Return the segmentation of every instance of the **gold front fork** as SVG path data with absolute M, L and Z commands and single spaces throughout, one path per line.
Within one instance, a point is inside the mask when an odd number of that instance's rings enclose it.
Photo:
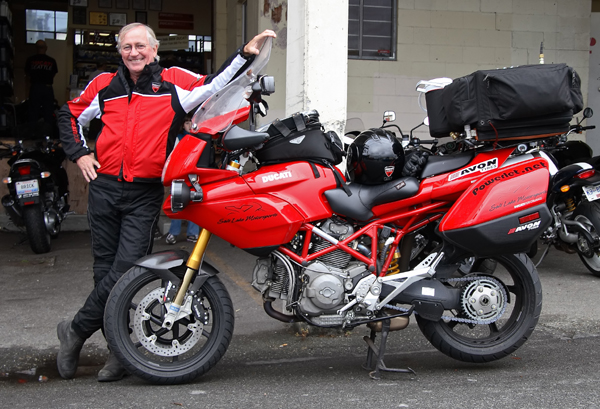
M 189 257 L 186 265 L 187 269 L 174 301 L 174 303 L 178 308 L 183 304 L 185 295 L 192 280 L 199 270 L 209 241 L 212 235 L 208 230 L 202 229 L 192 252 Z

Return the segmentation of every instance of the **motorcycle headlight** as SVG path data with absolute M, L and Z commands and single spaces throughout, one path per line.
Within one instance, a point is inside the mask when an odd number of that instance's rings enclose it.
M 189 203 L 191 201 L 197 202 L 202 201 L 203 195 L 202 191 L 192 191 L 183 179 L 177 179 L 172 181 L 171 188 L 171 210 L 174 214 L 184 209 Z

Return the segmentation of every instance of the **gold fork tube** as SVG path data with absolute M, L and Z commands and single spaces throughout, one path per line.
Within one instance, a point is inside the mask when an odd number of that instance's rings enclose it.
M 174 301 L 174 305 L 180 306 L 183 304 L 185 295 L 187 291 L 192 279 L 199 270 L 203 258 L 209 241 L 212 235 L 208 230 L 202 228 L 202 230 L 192 252 L 187 262 L 187 269 Z

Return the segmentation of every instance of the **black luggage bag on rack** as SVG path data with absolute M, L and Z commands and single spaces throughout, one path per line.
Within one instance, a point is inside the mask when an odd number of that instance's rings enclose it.
M 574 113 L 578 113 L 583 107 L 580 78 L 576 71 L 565 64 L 539 64 L 491 70 L 479 70 L 467 76 L 456 79 L 444 88 L 428 92 L 425 96 L 430 124 L 430 134 L 434 137 L 446 137 L 451 132 L 462 132 L 466 124 L 476 131 L 476 139 L 485 141 L 538 138 L 567 132 Z
M 324 132 L 323 127 L 319 120 L 319 113 L 315 110 L 304 113 L 297 113 L 282 120 L 277 119 L 269 125 L 266 131 L 270 136 L 269 140 L 259 149 L 255 153 L 256 158 L 263 164 L 288 162 L 297 160 L 320 161 L 325 161 L 333 165 L 341 163 L 344 154 L 342 142 L 334 131 Z

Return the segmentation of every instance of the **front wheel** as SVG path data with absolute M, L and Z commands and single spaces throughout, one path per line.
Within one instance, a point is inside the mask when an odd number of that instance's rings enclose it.
M 492 257 L 498 264 L 493 276 L 488 276 L 474 272 L 470 273 L 482 284 L 475 284 L 460 274 L 455 281 L 449 280 L 454 285 L 461 287 L 463 300 L 460 310 L 445 311 L 445 318 L 438 321 L 429 321 L 417 315 L 416 319 L 420 329 L 431 344 L 443 353 L 455 359 L 467 362 L 483 363 L 503 358 L 517 350 L 529 337 L 537 324 L 541 312 L 542 302 L 542 292 L 541 285 L 535 266 L 525 254 L 517 254 Z M 499 299 L 498 313 L 494 313 L 494 309 L 485 309 L 485 302 L 479 299 L 480 294 L 490 294 L 486 299 Z M 486 312 L 485 320 L 480 320 L 477 314 Z M 492 297 L 501 292 L 503 297 Z M 475 320 L 483 324 L 474 324 Z M 471 308 L 475 304 L 479 308 Z
M 46 227 L 43 210 L 40 204 L 39 204 L 24 206 L 23 209 L 23 217 L 31 249 L 38 254 L 49 252 L 51 247 L 51 237 Z
M 583 224 L 591 234 L 600 234 L 600 203 L 595 201 L 585 203 L 578 206 L 575 212 L 575 220 Z M 578 249 L 577 251 L 582 262 L 593 275 L 600 277 L 600 249 L 594 250 L 587 241 L 582 236 L 578 241 Z
M 233 333 L 234 321 L 233 306 L 226 288 L 216 276 L 209 277 L 198 292 L 193 296 L 192 313 L 176 321 L 170 330 L 162 327 L 170 298 L 176 290 L 147 269 L 137 266 L 127 272 L 116 284 L 111 292 L 105 309 L 104 324 L 105 334 L 110 348 L 128 372 L 154 384 L 179 384 L 189 382 L 212 368 L 226 352 Z

